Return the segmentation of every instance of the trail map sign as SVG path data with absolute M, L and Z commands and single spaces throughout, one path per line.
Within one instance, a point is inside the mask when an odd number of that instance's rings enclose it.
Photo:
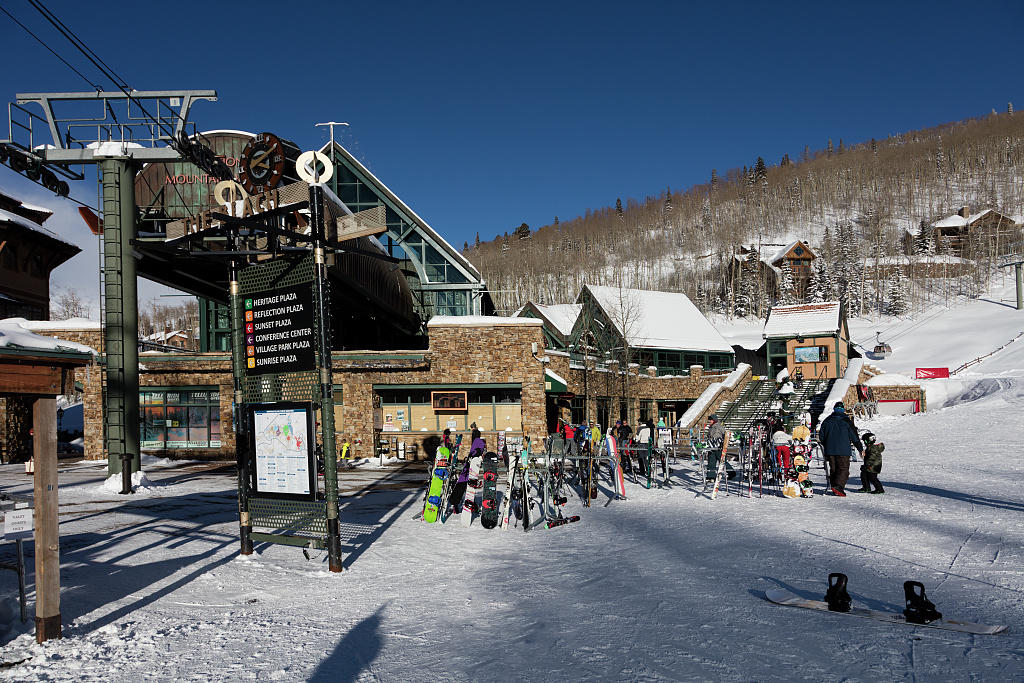
M 313 446 L 314 437 L 310 407 L 278 403 L 266 407 L 252 406 L 253 444 L 255 467 L 255 494 L 276 497 L 312 498 L 316 490 L 315 481 L 315 466 Z
M 244 299 L 244 325 L 246 360 L 246 374 L 251 376 L 273 373 L 306 371 L 315 369 L 314 305 L 312 287 L 307 284 L 248 294 Z

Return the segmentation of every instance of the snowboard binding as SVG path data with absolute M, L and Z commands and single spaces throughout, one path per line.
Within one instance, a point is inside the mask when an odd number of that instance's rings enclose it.
M 916 581 L 905 581 L 904 586 L 906 605 L 903 613 L 908 623 L 925 624 L 941 619 L 942 615 L 931 601 L 927 599 L 923 584 Z
M 829 586 L 824 599 L 828 604 L 829 611 L 848 612 L 851 610 L 852 600 L 847 591 L 847 586 L 848 578 L 845 574 L 839 573 L 830 573 L 828 577 Z

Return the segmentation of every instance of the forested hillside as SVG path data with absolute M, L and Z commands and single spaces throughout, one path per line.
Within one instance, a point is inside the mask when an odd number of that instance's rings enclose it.
M 807 240 L 819 256 L 809 297 L 846 297 L 852 315 L 879 310 L 897 313 L 938 296 L 980 293 L 1006 244 L 993 239 L 974 245 L 969 272 L 960 272 L 955 280 L 916 277 L 913 272 L 888 273 L 885 280 L 854 288 L 866 277 L 868 260 L 904 254 L 906 234 L 969 205 L 971 211 L 991 208 L 1012 216 L 1024 215 L 1024 189 L 1021 184 L 1024 155 L 1024 115 L 1013 115 L 1012 105 L 1003 113 L 851 145 L 829 141 L 825 149 L 788 155 L 773 164 L 756 157 L 751 166 L 722 172 L 710 169 L 708 182 L 681 192 L 666 192 L 643 199 L 616 200 L 614 206 L 586 210 L 584 215 L 531 230 L 525 225 L 490 240 L 467 246 L 466 255 L 485 275 L 500 314 L 508 314 L 527 300 L 548 303 L 573 302 L 584 283 L 684 292 L 704 311 L 732 314 L 762 313 L 767 304 L 765 287 L 730 276 L 729 263 L 740 246 L 782 244 L 795 239 Z M 944 247 L 926 238 L 908 241 L 917 253 L 941 253 Z

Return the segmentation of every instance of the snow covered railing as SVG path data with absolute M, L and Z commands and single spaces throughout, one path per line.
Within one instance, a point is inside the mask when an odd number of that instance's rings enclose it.
M 987 354 L 978 357 L 965 363 L 950 372 L 952 376 L 967 368 L 981 362 L 1002 350 L 1022 336 L 1024 336 L 1024 330 L 1004 344 Z
M 710 383 L 697 399 L 683 414 L 679 420 L 679 428 L 684 429 L 689 429 L 699 422 L 725 399 L 724 394 L 737 392 L 737 387 L 745 375 L 749 380 L 751 373 L 751 365 L 741 362 L 723 381 Z
M 824 403 L 823 410 L 818 416 L 817 425 L 833 411 L 833 407 L 839 403 L 843 403 L 846 395 L 851 386 L 855 386 L 858 382 L 864 362 L 862 358 L 851 359 L 843 377 L 835 381 L 829 394 Z

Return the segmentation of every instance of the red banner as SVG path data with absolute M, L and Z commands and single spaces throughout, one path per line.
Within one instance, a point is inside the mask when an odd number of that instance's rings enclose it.
M 948 378 L 950 376 L 949 369 L 945 367 L 940 368 L 916 368 L 916 379 Z

